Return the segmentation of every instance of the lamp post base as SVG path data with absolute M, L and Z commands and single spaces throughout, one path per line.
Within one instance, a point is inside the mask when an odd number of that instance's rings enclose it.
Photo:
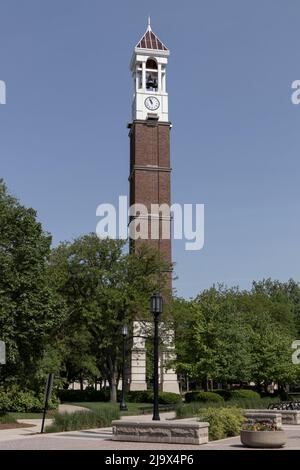
M 120 403 L 120 411 L 127 411 L 128 409 L 127 405 L 125 404 L 127 403 Z
M 160 421 L 160 416 L 155 414 L 154 413 L 152 420 L 153 421 Z

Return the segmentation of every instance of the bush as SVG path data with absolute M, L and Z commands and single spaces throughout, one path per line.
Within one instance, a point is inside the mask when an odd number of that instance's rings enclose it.
M 252 390 L 243 389 L 239 389 L 237 390 L 233 390 L 230 392 L 231 398 L 229 399 L 259 399 L 261 398 L 259 393 Z
M 150 390 L 147 390 L 143 391 L 131 391 L 126 394 L 126 399 L 128 402 L 141 403 L 150 403 L 151 401 L 151 392 Z M 152 402 L 153 400 L 153 394 L 152 396 Z
M 185 402 L 188 403 L 195 401 L 198 402 L 222 402 L 225 400 L 218 394 L 213 392 L 193 391 L 191 392 L 187 392 L 185 395 Z
M 238 399 L 222 402 L 193 402 L 182 404 L 176 407 L 176 417 L 180 419 L 180 418 L 193 417 L 197 416 L 203 409 L 210 408 L 222 408 L 226 407 L 230 408 L 235 407 L 243 409 L 267 409 L 270 404 L 275 404 L 281 401 L 277 398 L 270 399 L 266 398 L 261 398 L 259 399 Z
M 108 390 L 100 390 L 87 389 L 83 390 L 58 390 L 57 394 L 60 400 L 64 402 L 108 402 L 110 399 L 110 394 Z
M 120 415 L 119 407 L 111 405 L 113 406 L 108 406 L 102 409 L 86 411 L 79 411 L 72 413 L 56 413 L 54 416 L 52 425 L 46 427 L 46 432 L 59 432 L 94 428 L 101 427 L 107 427 L 111 425 L 112 420 L 119 419 Z
M 39 398 L 34 396 L 32 392 L 26 391 L 20 391 L 17 393 L 11 399 L 11 407 L 10 411 L 21 412 L 33 412 L 40 411 L 43 409 L 43 405 L 40 399 Z
M 213 393 L 216 393 L 222 397 L 225 401 L 229 400 L 231 397 L 231 391 L 226 389 L 227 390 L 223 389 L 218 389 L 213 391 L 215 392 Z
M 52 395 L 49 401 L 48 402 L 48 409 L 50 410 L 57 409 L 60 403 L 60 402 L 59 398 L 55 395 Z M 40 399 L 44 407 L 44 397 L 43 395 Z
M 238 408 L 209 408 L 201 410 L 200 417 L 200 421 L 206 421 L 210 423 L 209 430 L 209 440 L 216 440 L 234 436 L 238 435 L 242 427 L 244 421 L 243 410 Z
M 11 411 L 9 412 L 39 412 L 43 410 L 44 406 L 44 395 L 36 396 L 33 391 L 24 390 L 20 390 L 16 388 L 11 389 L 6 391 L 2 390 L 0 392 L 0 410 L 3 412 Z M 58 407 L 59 401 L 57 397 L 53 395 L 48 403 L 48 409 L 54 409 Z
M 153 392 L 150 390 L 147 390 L 143 391 L 133 391 L 129 392 L 126 396 L 126 401 L 130 402 L 141 403 L 153 403 Z M 178 394 L 171 392 L 160 392 L 159 395 L 159 403 L 162 404 L 176 404 L 182 401 L 181 396 Z
M 8 394 L 8 393 L 1 390 L 0 393 L 0 409 L 3 413 L 9 411 L 11 408 L 11 398 Z
M 74 402 L 78 403 L 83 402 L 108 402 L 110 399 L 110 395 L 109 391 L 98 391 L 88 389 L 82 390 L 58 390 L 58 396 L 62 402 Z M 146 390 L 144 391 L 131 391 L 126 394 L 126 402 L 145 403 L 153 403 L 153 392 L 150 390 Z M 175 404 L 181 401 L 181 396 L 178 394 L 170 392 L 159 392 L 159 404 Z M 117 395 L 117 400 L 120 401 L 121 399 L 121 392 L 119 389 Z
M 162 404 L 174 404 L 181 403 L 182 401 L 181 395 L 171 392 L 160 392 L 159 395 L 159 403 Z

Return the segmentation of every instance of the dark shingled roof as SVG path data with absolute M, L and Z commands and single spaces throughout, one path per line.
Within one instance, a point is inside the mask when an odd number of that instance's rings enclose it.
M 139 42 L 138 43 L 136 47 L 142 49 L 151 49 L 156 50 L 167 51 L 168 49 L 153 32 L 151 29 L 150 23 L 149 25 L 148 23 L 148 27 L 146 32 Z

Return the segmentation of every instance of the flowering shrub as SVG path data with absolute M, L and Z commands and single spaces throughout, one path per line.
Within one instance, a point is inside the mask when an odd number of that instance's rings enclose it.
M 244 425 L 242 429 L 244 430 L 251 431 L 281 431 L 281 427 L 280 429 L 272 420 L 256 421 L 254 420 L 248 420 Z

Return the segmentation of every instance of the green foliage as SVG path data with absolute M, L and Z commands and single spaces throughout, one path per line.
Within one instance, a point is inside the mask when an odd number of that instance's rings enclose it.
M 187 392 L 185 395 L 185 399 L 186 403 L 189 403 L 193 401 L 204 402 L 222 402 L 225 400 L 218 393 L 210 392 L 197 391 L 193 391 L 191 392 Z
M 32 392 L 26 391 L 20 391 L 14 395 L 11 395 L 11 405 L 10 411 L 19 412 L 30 412 L 41 411 L 43 407 L 43 405 L 39 398 L 34 396 Z
M 133 391 L 129 392 L 126 396 L 126 400 L 129 402 L 142 403 L 153 403 L 153 392 L 149 390 L 145 390 L 147 391 Z M 181 402 L 182 400 L 180 395 L 172 392 L 159 392 L 159 403 L 162 404 L 175 404 Z
M 244 389 L 238 389 L 236 390 L 232 390 L 230 393 L 230 398 L 233 399 L 261 399 L 260 394 L 252 390 Z
M 0 408 L 1 412 L 5 412 L 10 411 L 11 407 L 11 398 L 7 393 L 2 390 L 0 390 Z
M 216 440 L 234 436 L 238 435 L 242 427 L 244 421 L 243 410 L 238 408 L 209 408 L 201 410 L 199 417 L 201 421 L 206 421 L 210 423 L 209 430 L 209 440 Z
M 0 412 L 0 424 L 6 424 L 15 423 L 17 422 L 15 418 L 11 415 L 5 412 L 1 411 Z
M 66 390 L 62 389 L 57 392 L 59 399 L 63 402 L 105 402 L 109 401 L 109 391 L 99 390 L 86 389 L 81 391 L 82 390 Z
M 117 397 L 117 381 L 122 363 L 122 338 L 120 332 L 122 325 L 126 322 L 130 328 L 134 319 L 145 320 L 149 319 L 149 297 L 155 290 L 164 288 L 165 276 L 161 274 L 168 266 L 160 260 L 159 253 L 144 245 L 134 253 L 124 253 L 125 242 L 121 240 L 99 239 L 94 233 L 77 238 L 73 243 L 62 243 L 52 251 L 49 267 L 49 275 L 55 288 L 64 300 L 68 313 L 66 321 L 61 325 L 59 349 L 63 360 L 62 374 L 67 385 L 76 379 L 88 379 L 92 381 L 99 377 L 106 378 L 110 386 L 111 400 L 115 401 Z
M 160 392 L 159 395 L 159 403 L 164 404 L 174 404 L 182 402 L 182 399 L 180 395 L 172 392 Z
M 43 410 L 44 406 L 44 396 L 42 395 L 36 396 L 32 391 L 26 390 L 21 390 L 15 387 L 11 388 L 13 389 L 7 390 L 0 390 L 0 410 L 3 412 L 39 412 Z M 59 403 L 58 399 L 53 395 L 51 399 L 48 403 L 48 409 L 56 409 Z
M 109 401 L 110 397 L 109 391 L 96 391 L 91 389 L 87 389 L 82 391 L 78 390 L 58 390 L 58 396 L 62 402 L 105 402 Z M 143 391 L 131 391 L 126 393 L 126 401 L 130 403 L 153 403 L 153 392 L 150 390 Z M 181 396 L 178 394 L 170 392 L 159 392 L 159 404 L 175 404 L 181 402 Z M 119 402 L 121 398 L 121 391 L 118 391 L 117 396 Z
M 17 199 L 9 194 L 4 183 L 0 180 L 0 308 L 0 324 L 1 340 L 6 341 L 7 355 L 7 365 L 1 372 L 1 380 L 6 383 L 18 383 L 26 387 L 38 388 L 36 377 L 38 366 L 38 362 L 43 356 L 46 346 L 52 337 L 58 330 L 64 315 L 64 311 L 55 292 L 49 284 L 47 276 L 47 260 L 50 254 L 51 236 L 43 231 L 41 224 L 36 220 L 36 213 L 33 209 L 22 206 Z
M 180 299 L 174 302 L 174 308 L 177 358 L 175 365 L 178 373 L 195 380 L 200 384 L 205 384 L 209 379 L 229 385 L 233 383 L 254 381 L 258 389 L 267 390 L 268 384 L 275 382 L 283 385 L 300 379 L 300 367 L 291 362 L 291 345 L 300 329 L 300 286 L 293 281 L 283 284 L 276 281 L 267 280 L 260 283 L 254 283 L 251 292 L 241 291 L 237 288 L 226 289 L 222 286 L 214 287 L 203 292 L 190 302 Z M 182 319 L 182 314 L 187 317 Z
M 272 398 L 249 399 L 243 398 L 221 402 L 193 402 L 181 404 L 176 407 L 176 415 L 178 418 L 193 417 L 199 415 L 200 411 L 205 408 L 220 408 L 228 407 L 230 408 L 235 407 L 243 409 L 267 409 L 270 404 L 274 404 L 280 402 L 280 398 Z
M 223 389 L 218 389 L 214 390 L 214 393 L 216 393 L 222 397 L 225 401 L 229 400 L 231 397 L 231 391 L 226 389 L 227 390 Z
M 94 428 L 101 427 L 107 427 L 111 425 L 112 420 L 120 418 L 120 412 L 117 406 L 111 406 L 96 410 L 82 411 L 77 411 L 73 413 L 56 413 L 53 418 L 53 424 L 46 427 L 46 432 L 59 432 L 77 430 Z
M 142 391 L 143 390 L 139 391 L 131 391 L 126 394 L 126 401 L 133 403 L 149 403 L 153 402 L 153 394 L 150 390 L 146 390 Z

